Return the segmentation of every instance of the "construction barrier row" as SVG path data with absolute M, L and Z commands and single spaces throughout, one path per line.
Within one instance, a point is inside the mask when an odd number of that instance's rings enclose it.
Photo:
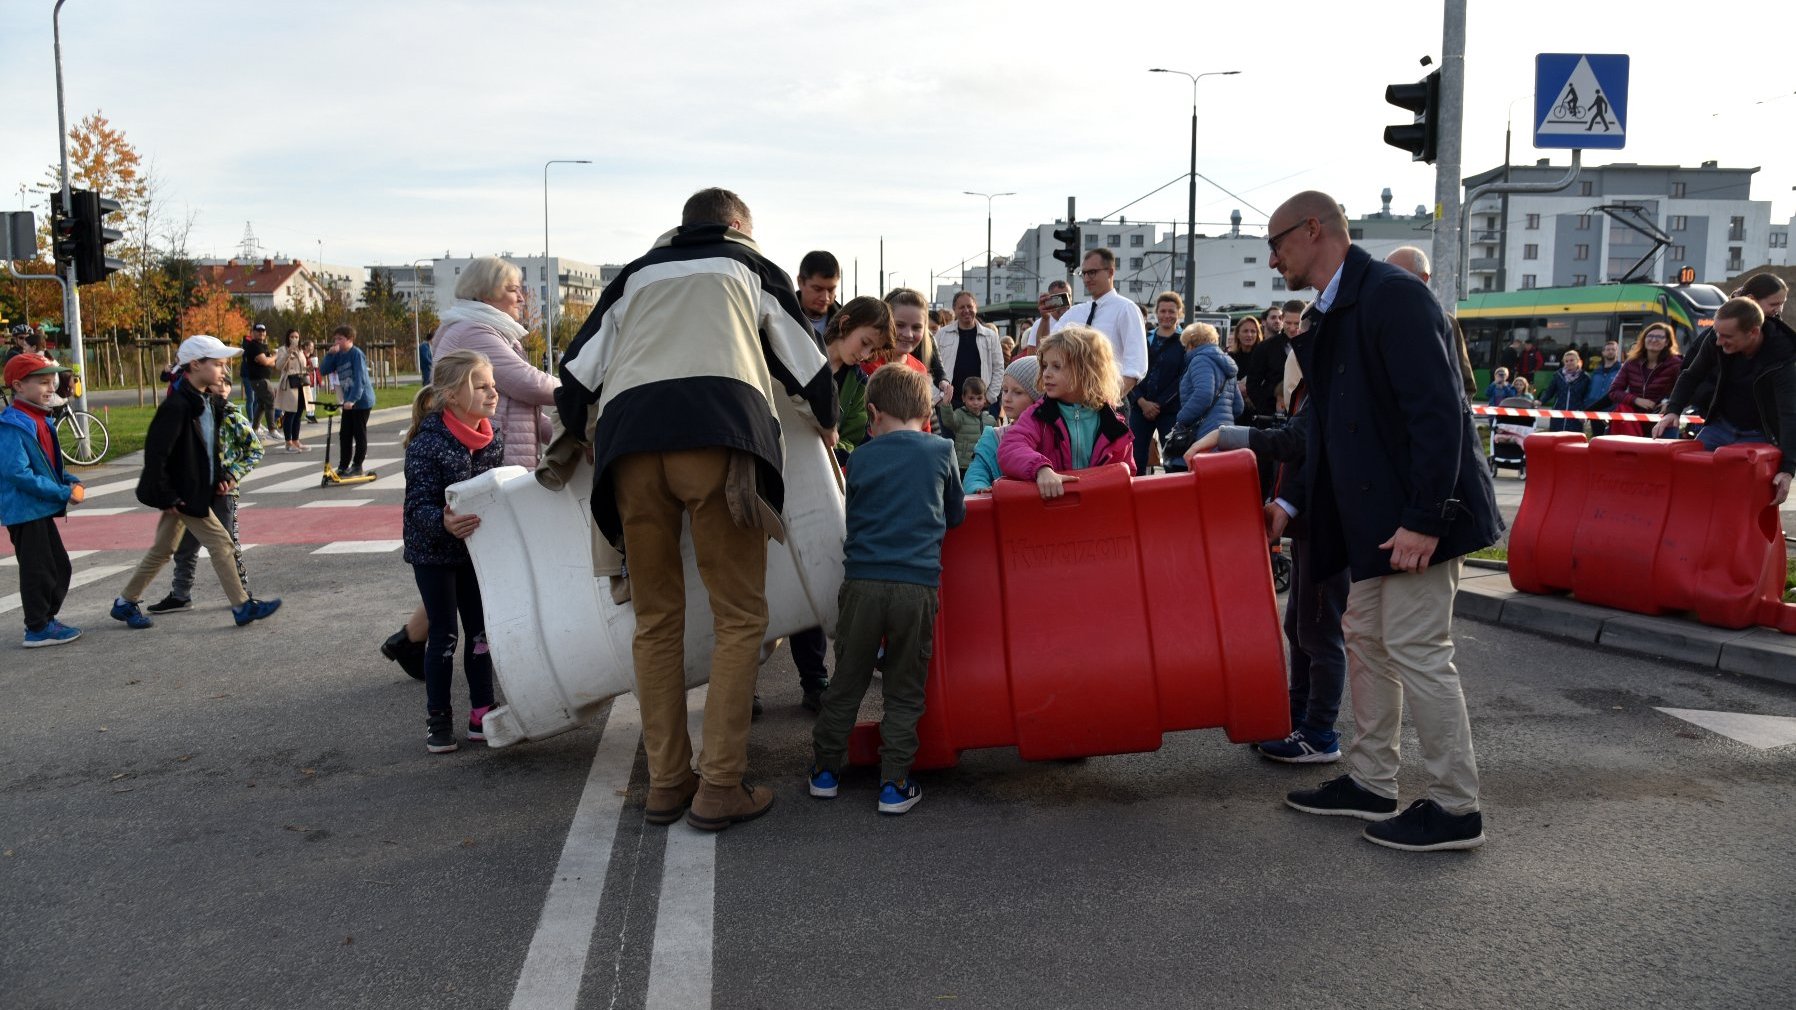
M 1772 503 L 1772 479 L 1783 457 L 1777 447 L 1736 444 L 1709 453 L 1699 443 L 1614 436 L 1586 440 L 1578 433 L 1542 433 L 1529 436 L 1524 443 L 1529 481 L 1508 542 L 1509 577 L 1517 590 L 1534 593 L 1567 592 L 1584 602 L 1645 614 L 1691 611 L 1700 622 L 1728 629 L 1762 625 L 1796 635 L 1796 605 L 1782 603 L 1787 554 L 1778 510 Z
M 945 767 L 973 748 L 1014 747 L 1027 760 L 1156 750 L 1165 732 L 1219 726 L 1235 741 L 1277 738 L 1289 732 L 1282 643 L 1252 455 L 1239 451 L 1202 458 L 1193 472 L 1131 480 L 1124 468 L 1082 472 L 1065 497 L 1044 503 L 1033 483 L 1002 481 L 991 495 L 969 498 L 967 520 L 944 541 L 941 598 L 917 768 Z M 612 601 L 611 580 L 594 570 L 589 468 L 553 492 L 520 467 L 499 468 L 450 489 L 453 508 L 483 518 L 468 544 L 481 584 L 489 642 L 504 703 L 485 717 L 491 747 L 550 736 L 586 723 L 610 698 L 634 689 L 632 606 Z M 842 571 L 844 496 L 833 458 L 809 424 L 784 405 L 787 544 L 769 546 L 767 641 L 814 627 L 833 628 Z M 686 682 L 704 684 L 712 651 L 712 616 L 687 538 Z M 860 761 L 877 756 L 877 729 L 857 728 L 850 754 Z

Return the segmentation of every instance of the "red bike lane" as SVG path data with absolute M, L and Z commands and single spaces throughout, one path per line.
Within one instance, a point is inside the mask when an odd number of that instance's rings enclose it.
M 281 508 L 250 507 L 238 511 L 239 538 L 242 543 L 260 545 L 293 544 L 320 544 L 345 541 L 396 540 L 402 536 L 402 505 L 371 504 L 344 508 L 289 507 Z M 78 505 L 58 527 L 67 550 L 146 550 L 152 543 L 159 514 L 147 508 L 118 515 L 83 516 Z M 0 556 L 10 556 L 13 552 L 10 540 L 0 538 Z

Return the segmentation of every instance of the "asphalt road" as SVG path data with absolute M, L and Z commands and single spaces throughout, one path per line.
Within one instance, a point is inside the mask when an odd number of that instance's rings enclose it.
M 1005 751 L 967 753 L 958 769 L 923 776 L 924 802 L 902 819 L 875 814 L 871 775 L 849 775 L 836 802 L 805 796 L 808 726 L 786 652 L 763 671 L 769 712 L 751 738 L 752 765 L 779 797 L 770 816 L 714 838 L 642 824 L 647 775 L 624 720 L 509 749 L 425 754 L 421 689 L 374 651 L 412 605 L 411 577 L 395 551 L 320 554 L 312 542 L 259 544 L 246 555 L 258 592 L 287 600 L 274 619 L 235 629 L 202 564 L 198 608 L 136 633 L 103 616 L 123 571 L 76 588 L 63 616 L 89 629 L 81 643 L 34 653 L 3 646 L 0 685 L 13 700 L 0 752 L 0 994 L 3 1007 L 983 1007 L 1708 1007 L 1786 1004 L 1796 975 L 1796 866 L 1788 855 L 1796 817 L 1796 747 L 1757 748 L 1657 711 L 1661 706 L 1796 717 L 1796 690 L 1461 621 L 1457 633 L 1483 775 L 1488 845 L 1472 854 L 1409 855 L 1365 844 L 1355 820 L 1310 818 L 1282 807 L 1280 796 L 1337 770 L 1270 765 L 1213 731 L 1171 735 L 1159 752 L 1032 765 Z M 397 490 L 378 481 L 358 489 L 254 495 L 249 513 L 354 493 L 367 505 L 334 507 L 326 543 L 380 543 Z M 571 851 L 610 831 L 600 882 L 567 871 Z M 587 888 L 597 908 L 561 930 L 550 898 Z M 136 550 L 101 549 L 76 561 L 77 573 L 135 562 Z M 530 986 L 554 976 L 574 987 L 559 1005 Z M 572 938 L 572 956 L 553 964 L 541 951 Z M 1414 761 L 1402 779 L 1406 799 L 1420 788 Z M 606 733 L 620 780 L 606 785 Z M 578 811 L 602 815 L 568 838 Z

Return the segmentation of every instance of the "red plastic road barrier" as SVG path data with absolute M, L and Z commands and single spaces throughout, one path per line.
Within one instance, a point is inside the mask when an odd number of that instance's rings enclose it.
M 1013 746 L 1028 760 L 1156 751 L 1165 732 L 1219 726 L 1236 742 L 1281 738 L 1290 730 L 1283 649 L 1253 455 L 1242 450 L 1199 457 L 1192 472 L 1131 480 L 1123 467 L 1081 471 L 1062 498 L 1044 503 L 1033 482 L 1000 481 L 991 495 L 968 498 L 966 522 L 949 533 L 943 545 L 943 577 L 916 769 L 953 767 L 961 750 Z M 878 724 L 857 725 L 849 749 L 853 764 L 878 762 Z
M 1771 480 L 1782 458 L 1776 447 L 1738 444 L 1711 453 L 1692 440 L 1667 441 L 1624 436 L 1597 438 L 1588 443 L 1577 433 L 1542 433 L 1525 439 L 1529 483 L 1509 539 L 1509 575 L 1515 589 L 1536 594 L 1567 590 L 1584 602 L 1647 614 L 1692 610 L 1700 622 L 1729 629 L 1761 625 L 1796 634 L 1796 605 L 1781 603 L 1785 573 L 1785 550 L 1779 512 L 1771 503 Z

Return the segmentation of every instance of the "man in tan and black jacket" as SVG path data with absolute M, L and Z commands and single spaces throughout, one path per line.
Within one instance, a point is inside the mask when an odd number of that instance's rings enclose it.
M 601 534 L 624 551 L 637 618 L 634 658 L 651 787 L 645 816 L 651 823 L 670 824 L 684 813 L 694 827 L 715 831 L 763 814 L 772 803 L 772 791 L 743 782 L 757 662 L 768 619 L 764 593 L 768 528 L 738 501 L 746 484 L 776 517 L 784 502 L 782 441 L 774 397 L 794 396 L 833 447 L 838 406 L 829 366 L 785 273 L 762 255 L 752 239 L 752 216 L 740 197 L 724 189 L 706 189 L 687 200 L 680 224 L 609 284 L 564 356 L 556 402 L 566 431 L 585 431 L 589 411 L 596 409 L 593 514 Z M 699 777 L 693 778 L 686 720 L 683 646 L 685 597 L 680 548 L 682 524 L 689 516 L 698 569 L 711 598 L 715 635 Z

